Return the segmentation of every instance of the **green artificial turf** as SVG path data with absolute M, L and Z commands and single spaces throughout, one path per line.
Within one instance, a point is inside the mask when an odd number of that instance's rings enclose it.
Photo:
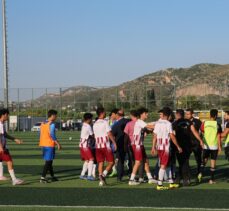
M 223 154 L 219 157 L 217 170 L 216 174 L 217 184 L 213 185 L 208 184 L 209 173 L 206 170 L 206 176 L 202 184 L 196 184 L 194 177 L 192 186 L 173 190 L 159 192 L 155 190 L 156 185 L 143 184 L 137 187 L 128 187 L 128 177 L 125 177 L 123 183 L 118 183 L 115 178 L 107 179 L 108 187 L 98 187 L 98 181 L 92 182 L 79 180 L 79 175 L 81 171 L 82 162 L 80 158 L 78 146 L 79 136 L 79 132 L 60 132 L 57 134 L 63 146 L 63 150 L 56 153 L 56 159 L 54 162 L 54 169 L 60 181 L 54 183 L 44 184 L 40 184 L 39 180 L 42 169 L 43 161 L 41 155 L 41 151 L 38 145 L 38 138 L 37 133 L 23 132 L 13 134 L 24 140 L 24 145 L 16 145 L 9 142 L 9 147 L 14 160 L 16 176 L 25 180 L 25 185 L 13 187 L 9 181 L 4 182 L 0 182 L 0 194 L 5 196 L 0 198 L 0 205 L 31 205 L 31 208 L 11 207 L 0 207 L 0 210 L 66 210 L 79 210 L 84 208 L 40 208 L 32 207 L 32 205 L 71 206 L 106 206 L 111 207 L 116 206 L 127 207 L 152 207 L 203 208 L 229 208 L 229 184 L 227 180 L 229 173 L 229 168 L 228 163 L 224 158 Z M 157 159 L 150 156 L 151 142 L 150 137 L 145 141 L 148 154 L 150 158 L 150 164 L 153 170 Z M 193 176 L 195 173 L 195 163 L 192 156 L 191 161 Z M 8 176 L 7 170 L 5 166 L 5 175 Z M 102 209 L 100 210 L 108 210 L 107 207 Z M 72 136 L 72 140 L 68 139 Z M 111 208 L 109 210 L 114 210 Z

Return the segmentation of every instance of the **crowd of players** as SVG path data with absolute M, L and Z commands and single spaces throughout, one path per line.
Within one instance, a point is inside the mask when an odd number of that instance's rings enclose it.
M 118 182 L 123 182 L 123 177 L 127 174 L 129 178 L 128 184 L 131 186 L 139 185 L 142 183 L 157 184 L 157 190 L 165 190 L 182 186 L 189 186 L 191 183 L 191 174 L 189 160 L 193 152 L 197 166 L 196 180 L 200 183 L 205 173 L 205 166 L 210 158 L 210 175 L 209 184 L 214 184 L 215 180 L 216 160 L 222 149 L 223 142 L 225 142 L 225 155 L 229 161 L 229 111 L 225 111 L 225 120 L 224 131 L 217 121 L 218 116 L 218 112 L 215 108 L 210 111 L 210 119 L 203 122 L 194 117 L 194 113 L 192 109 L 183 110 L 179 109 L 174 113 L 170 108 L 166 107 L 162 108 L 158 113 L 158 121 L 147 124 L 148 111 L 145 107 L 130 111 L 130 119 L 125 118 L 124 110 L 120 109 L 113 109 L 109 116 L 109 122 L 106 118 L 106 110 L 101 107 L 96 110 L 97 117 L 94 121 L 91 113 L 84 114 L 79 146 L 82 161 L 84 161 L 80 178 L 84 180 L 95 181 L 98 172 L 100 186 L 106 185 L 106 178 L 109 177 L 117 176 Z M 49 110 L 47 121 L 41 124 L 39 136 L 40 140 L 39 145 L 42 149 L 42 155 L 45 162 L 40 180 L 41 184 L 50 182 L 46 176 L 48 172 L 51 176 L 51 181 L 59 181 L 54 175 L 53 162 L 55 155 L 55 146 L 60 150 L 61 146 L 56 137 L 55 122 L 57 118 L 57 111 Z M 8 180 L 3 175 L 3 167 L 2 162 L 6 162 L 13 186 L 23 184 L 23 180 L 16 178 L 13 166 L 13 161 L 7 146 L 7 139 L 14 141 L 18 144 L 22 144 L 22 141 L 11 136 L 6 132 L 5 123 L 9 117 L 9 109 L 0 109 L 0 180 Z M 152 146 L 151 155 L 157 157 L 157 162 L 152 175 L 149 161 L 145 147 L 145 138 L 149 135 L 152 141 Z M 125 163 L 127 166 L 127 171 L 125 171 Z M 170 184 L 164 186 L 165 182 Z M 175 167 L 178 162 L 178 168 Z
M 226 123 L 223 131 L 221 125 L 217 122 L 218 114 L 218 110 L 214 109 L 210 110 L 210 119 L 206 121 L 202 122 L 197 118 L 194 117 L 193 109 L 187 109 L 186 111 L 179 109 L 174 113 L 170 108 L 165 107 L 159 111 L 158 121 L 146 124 L 148 116 L 148 110 L 144 108 L 130 111 L 130 119 L 125 118 L 123 109 L 114 109 L 109 116 L 109 121 L 106 120 L 106 113 L 104 108 L 97 108 L 97 118 L 93 124 L 93 114 L 87 113 L 84 116 L 84 121 L 81 133 L 81 137 L 79 146 L 82 159 L 84 162 L 80 178 L 87 180 L 94 181 L 96 177 L 96 166 L 98 166 L 99 182 L 100 186 L 106 185 L 106 178 L 117 175 L 117 180 L 122 183 L 125 172 L 125 163 L 127 166 L 130 186 L 147 182 L 150 184 L 157 183 L 157 190 L 165 190 L 182 186 L 189 186 L 191 183 L 191 174 L 189 162 L 191 154 L 193 153 L 196 161 L 197 166 L 196 181 L 200 183 L 202 180 L 208 160 L 210 160 L 210 175 L 209 184 L 215 184 L 216 159 L 221 152 L 223 143 L 225 140 L 225 152 L 227 159 L 229 155 L 229 111 L 225 111 L 225 117 Z M 151 173 L 149 161 L 145 148 L 144 143 L 146 136 L 152 134 L 152 148 L 151 152 L 152 156 L 157 156 L 158 160 L 153 173 Z M 163 185 L 164 181 L 170 184 L 167 186 Z M 104 169 L 105 161 L 107 165 Z M 178 162 L 178 168 L 175 167 Z

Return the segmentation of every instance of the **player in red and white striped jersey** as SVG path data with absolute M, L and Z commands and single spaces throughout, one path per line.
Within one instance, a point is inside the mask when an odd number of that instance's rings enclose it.
M 134 135 L 133 133 L 134 139 L 134 143 L 132 147 L 133 149 L 134 154 L 135 162 L 130 179 L 129 184 L 130 185 L 139 185 L 140 183 L 135 181 L 135 178 L 136 174 L 140 167 L 142 162 L 144 163 L 144 167 L 147 175 L 149 184 L 155 183 L 154 182 L 154 181 L 150 171 L 149 165 L 149 161 L 147 157 L 144 145 L 144 140 L 146 133 L 146 129 L 152 130 L 154 126 L 152 124 L 148 124 L 144 122 L 148 117 L 148 110 L 144 108 L 140 108 L 138 111 L 139 118 L 136 122 L 134 128 Z
M 170 115 L 172 111 L 169 109 L 165 108 L 159 111 L 160 115 L 160 119 L 156 122 L 154 130 L 153 145 L 152 150 L 152 154 L 155 155 L 157 150 L 159 159 L 160 167 L 158 178 L 158 183 L 157 190 L 165 190 L 169 188 L 165 187 L 164 187 L 162 183 L 168 166 L 170 161 L 170 140 L 173 140 L 172 141 L 177 148 L 181 154 L 182 150 L 178 144 L 176 140 L 174 133 L 173 135 L 172 125 L 168 120 Z M 176 188 L 180 186 L 178 185 L 173 183 L 171 168 L 169 170 L 169 178 L 170 188 Z
M 100 183 L 101 186 L 105 184 L 105 178 L 110 170 L 111 170 L 114 164 L 114 158 L 113 153 L 111 148 L 110 139 L 113 144 L 116 152 L 117 147 L 114 136 L 113 135 L 111 131 L 111 129 L 108 123 L 105 119 L 106 115 L 105 109 L 103 108 L 98 108 L 97 110 L 98 120 L 94 123 L 93 128 L 94 133 L 95 137 L 96 151 L 96 159 L 98 163 L 98 167 Z M 108 164 L 104 171 L 103 172 L 103 167 L 105 160 Z
M 80 178 L 82 179 L 86 179 L 90 181 L 94 181 L 96 179 L 92 176 L 93 168 L 95 168 L 94 163 L 94 157 L 92 151 L 92 150 L 90 147 L 89 139 L 92 138 L 93 138 L 93 132 L 91 126 L 93 115 L 90 113 L 85 113 L 84 116 L 84 120 L 81 132 L 80 143 L 79 143 L 81 158 L 84 162 Z M 88 176 L 86 177 L 85 175 L 88 170 Z

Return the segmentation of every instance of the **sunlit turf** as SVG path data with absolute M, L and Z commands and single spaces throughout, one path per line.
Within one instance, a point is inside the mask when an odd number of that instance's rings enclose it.
M 10 181 L 0 182 L 0 193 L 4 193 L 4 197 L 0 197 L 0 205 L 47 205 L 70 206 L 106 206 L 143 207 L 176 207 L 199 208 L 229 208 L 229 204 L 228 200 L 229 194 L 229 184 L 227 180 L 229 173 L 228 163 L 224 158 L 223 153 L 218 160 L 218 169 L 216 173 L 217 184 L 211 186 L 207 183 L 209 175 L 207 170 L 206 175 L 202 184 L 196 184 L 193 177 L 193 186 L 162 192 L 155 191 L 155 185 L 143 184 L 137 187 L 128 187 L 128 177 L 125 177 L 123 183 L 118 183 L 115 178 L 107 180 L 109 186 L 100 188 L 97 181 L 93 182 L 85 181 L 81 181 L 79 178 L 82 162 L 80 158 L 78 146 L 79 136 L 79 132 L 60 132 L 57 134 L 64 150 L 57 152 L 54 164 L 54 169 L 60 181 L 58 182 L 46 184 L 40 184 L 39 180 L 42 169 L 43 161 L 41 155 L 41 151 L 38 145 L 38 133 L 25 132 L 13 134 L 24 140 L 24 145 L 17 145 L 9 142 L 9 147 L 14 160 L 16 176 L 25 180 L 24 186 L 12 187 Z M 149 136 L 145 143 L 151 166 L 153 171 L 156 162 L 156 158 L 150 157 L 151 141 Z M 195 163 L 192 157 L 191 161 L 193 176 L 195 172 Z M 4 208 L 4 210 L 20 210 L 20 208 Z M 8 175 L 6 167 L 5 168 L 5 175 Z M 34 208 L 33 210 L 40 209 L 42 208 Z M 72 140 L 68 139 L 72 136 Z M 101 209 L 106 210 L 107 208 Z

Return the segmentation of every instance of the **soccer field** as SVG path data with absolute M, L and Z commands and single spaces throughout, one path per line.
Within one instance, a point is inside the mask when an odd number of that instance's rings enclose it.
M 130 208 L 144 210 L 154 209 L 171 210 L 192 210 L 192 208 L 202 208 L 198 210 L 203 210 L 207 208 L 210 210 L 229 209 L 229 183 L 226 182 L 229 174 L 229 167 L 228 162 L 224 160 L 223 153 L 218 160 L 218 168 L 216 174 L 217 184 L 211 186 L 207 184 L 208 176 L 207 174 L 202 184 L 195 184 L 193 178 L 193 185 L 189 187 L 166 191 L 159 192 L 155 190 L 156 185 L 143 184 L 137 187 L 129 187 L 127 183 L 127 176 L 125 182 L 119 184 L 114 177 L 107 180 L 109 186 L 103 187 L 98 187 L 98 181 L 92 182 L 79 180 L 82 162 L 81 162 L 78 148 L 79 132 L 60 132 L 57 134 L 63 146 L 63 150 L 57 153 L 54 163 L 54 169 L 60 181 L 54 183 L 44 184 L 40 184 L 39 180 L 42 169 L 43 161 L 41 157 L 41 151 L 38 146 L 38 138 L 37 133 L 27 133 L 15 133 L 14 135 L 24 140 L 24 145 L 16 145 L 9 142 L 9 147 L 14 160 L 16 175 L 25 180 L 25 184 L 22 186 L 13 187 L 9 181 L 0 183 L 0 193 L 5 196 L 0 198 L 0 210 L 100 210 L 130 210 Z M 150 158 L 151 141 L 148 137 L 145 144 Z M 151 167 L 154 167 L 156 160 L 152 158 L 150 160 Z M 195 164 L 192 157 L 192 170 L 195 171 Z M 5 207 L 5 205 L 19 205 L 11 207 Z M 5 166 L 5 175 L 9 175 Z M 31 206 L 26 208 L 22 205 Z M 72 137 L 71 142 L 68 137 Z

